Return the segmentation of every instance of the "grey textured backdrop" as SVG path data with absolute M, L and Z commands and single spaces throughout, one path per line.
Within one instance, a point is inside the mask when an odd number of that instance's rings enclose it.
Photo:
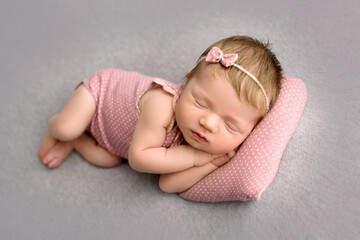
M 220 1 L 204 0 L 192 1 L 102 0 L 96 1 L 0 0 L 0 107 L 1 111 L 0 126 L 0 239 L 278 239 L 360 239 L 359 200 L 360 196 L 359 129 L 360 117 L 359 102 L 360 0 L 332 1 L 313 0 L 295 1 Z M 219 39 L 236 34 L 248 35 L 264 40 L 269 39 L 287 74 L 302 79 L 308 88 L 308 101 L 299 125 L 285 151 L 276 178 L 259 201 L 208 204 L 186 201 L 174 194 L 161 193 L 157 185 L 158 176 L 134 172 L 125 164 L 113 169 L 99 169 L 85 162 L 74 152 L 60 169 L 50 170 L 41 165 L 37 157 L 37 151 L 45 130 L 48 119 L 61 108 L 78 82 L 98 70 L 111 67 L 137 71 L 179 83 L 184 74 L 192 68 L 196 59 L 209 44 Z

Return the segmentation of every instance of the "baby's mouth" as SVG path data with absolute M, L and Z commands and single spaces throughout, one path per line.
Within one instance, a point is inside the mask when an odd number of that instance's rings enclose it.
M 192 136 L 195 140 L 196 140 L 200 142 L 204 142 L 204 143 L 208 142 L 208 141 L 205 136 L 203 136 L 200 134 L 196 132 L 192 131 L 191 130 Z

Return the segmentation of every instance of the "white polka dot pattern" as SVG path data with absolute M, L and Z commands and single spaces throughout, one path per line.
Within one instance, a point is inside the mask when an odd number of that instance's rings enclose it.
M 300 79 L 284 76 L 281 81 L 282 85 L 278 99 L 274 106 L 267 115 L 258 125 L 243 143 L 233 159 L 207 176 L 191 188 L 184 192 L 179 194 L 183 198 L 193 201 L 206 202 L 212 202 L 233 201 L 238 200 L 243 201 L 260 199 L 261 195 L 268 187 L 276 175 L 281 158 L 287 144 L 296 128 L 306 102 L 307 96 L 306 88 L 304 84 Z
M 151 87 L 159 86 L 174 96 L 173 101 L 173 110 L 175 110 L 175 104 L 183 88 L 183 84 L 175 84 L 162 79 L 149 77 L 136 72 L 131 72 L 115 69 L 108 69 L 97 72 L 89 78 L 83 81 L 84 85 L 90 90 L 95 100 L 97 108 L 95 114 L 88 130 L 102 147 L 104 147 L 114 154 L 128 159 L 128 151 L 131 141 L 134 129 L 139 116 L 138 102 L 143 94 Z M 175 120 L 174 119 L 168 129 L 165 141 L 163 147 L 169 147 L 172 143 L 179 130 L 176 126 L 174 127 Z

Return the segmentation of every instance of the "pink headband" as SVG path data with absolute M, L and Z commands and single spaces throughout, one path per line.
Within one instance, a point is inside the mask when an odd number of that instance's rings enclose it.
M 209 52 L 206 57 L 207 58 L 203 57 L 198 60 L 200 61 L 204 59 L 207 61 L 205 62 L 215 63 L 220 62 L 224 67 L 228 67 L 233 66 L 237 68 L 248 75 L 251 78 L 255 81 L 260 88 L 265 98 L 267 107 L 267 113 L 269 110 L 269 100 L 263 87 L 254 75 L 239 65 L 235 63 L 238 58 L 238 54 L 224 54 L 221 49 L 217 47 L 213 47 Z

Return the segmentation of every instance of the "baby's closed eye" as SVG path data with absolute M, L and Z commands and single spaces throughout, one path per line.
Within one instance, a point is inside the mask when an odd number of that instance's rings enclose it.
M 240 128 L 238 127 L 233 123 L 228 121 L 224 121 L 225 126 L 230 130 L 234 132 L 241 132 Z
M 195 104 L 199 107 L 203 108 L 207 108 L 208 106 L 205 100 L 202 99 L 198 97 L 194 97 Z

